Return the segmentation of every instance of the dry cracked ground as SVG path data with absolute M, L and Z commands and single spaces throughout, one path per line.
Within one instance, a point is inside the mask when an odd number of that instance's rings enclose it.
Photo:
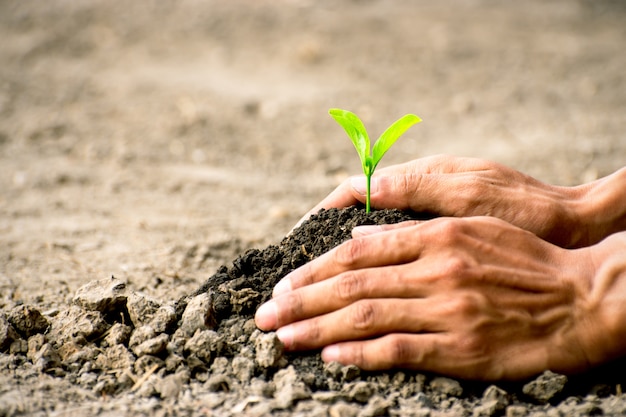
M 383 166 L 440 153 L 497 160 L 552 184 L 572 185 L 592 180 L 623 166 L 626 158 L 626 8 L 622 2 L 606 0 L 499 2 L 480 0 L 430 2 L 423 0 L 282 1 L 231 1 L 43 2 L 2 0 L 0 8 L 0 415 L 66 416 L 279 415 L 351 416 L 386 415 L 531 415 L 540 416 L 626 413 L 618 365 L 578 379 L 549 373 L 515 384 L 482 385 L 414 372 L 366 373 L 354 368 L 322 364 L 315 352 L 297 358 L 283 353 L 273 334 L 260 333 L 248 317 L 264 293 L 245 279 L 266 270 L 248 257 L 267 254 L 271 267 L 283 272 L 308 259 L 289 247 L 295 237 L 284 238 L 300 217 L 343 179 L 361 169 L 353 147 L 326 112 L 331 106 L 349 109 L 360 115 L 374 135 L 404 113 L 418 113 L 425 121 L 408 132 L 384 158 Z M 227 314 L 218 323 L 209 321 L 218 295 L 229 294 Z M 223 286 L 201 294 L 197 290 L 211 278 Z

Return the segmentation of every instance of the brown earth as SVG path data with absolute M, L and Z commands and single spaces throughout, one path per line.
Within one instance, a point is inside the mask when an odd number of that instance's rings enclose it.
M 42 2 L 0 1 L 0 306 L 5 313 L 21 305 L 33 306 L 50 318 L 68 306 L 80 286 L 113 275 L 125 281 L 128 287 L 167 303 L 189 293 L 244 250 L 279 242 L 296 221 L 345 177 L 361 169 L 350 141 L 326 113 L 329 107 L 341 107 L 357 112 L 374 135 L 405 112 L 417 113 L 425 122 L 411 129 L 384 158 L 383 166 L 441 152 L 500 161 L 550 183 L 570 185 L 600 177 L 624 165 L 626 150 L 626 54 L 626 9 L 620 1 L 495 2 L 484 0 L 447 2 L 358 0 L 344 2 L 293 0 L 277 1 L 87 2 Z M 1 371 L 0 399 L 18 401 L 1 409 L 6 412 L 68 415 L 84 398 L 72 398 L 63 379 L 42 377 L 38 386 L 17 370 Z M 110 410 L 102 397 L 99 410 L 89 398 L 91 414 L 143 413 L 126 405 Z M 29 398 L 47 398 L 29 409 Z

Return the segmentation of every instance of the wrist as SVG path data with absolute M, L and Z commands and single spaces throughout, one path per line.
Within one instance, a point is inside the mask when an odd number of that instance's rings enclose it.
M 572 188 L 571 193 L 573 197 L 570 201 L 575 216 L 578 220 L 580 231 L 579 241 L 572 245 L 578 247 L 591 245 L 600 241 L 614 233 L 626 230 L 626 181 L 626 167 L 613 174 L 588 184 Z
M 621 357 L 626 355 L 626 259 L 623 255 L 626 251 L 626 232 L 620 232 L 612 235 L 598 244 L 588 248 L 592 254 L 591 260 L 594 267 L 593 277 L 585 301 L 584 316 L 580 317 L 581 321 L 591 325 L 597 333 L 595 342 L 588 346 L 588 356 L 591 363 L 596 364 Z

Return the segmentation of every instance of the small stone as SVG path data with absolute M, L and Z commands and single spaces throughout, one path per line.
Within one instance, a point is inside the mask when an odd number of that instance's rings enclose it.
M 27 305 L 20 305 L 10 311 L 7 317 L 8 321 L 17 332 L 23 337 L 27 339 L 36 334 L 45 332 L 49 325 L 48 320 L 35 307 Z
M 510 405 L 506 407 L 505 416 L 508 417 L 524 417 L 528 415 L 529 411 L 527 407 L 522 405 Z
M 334 391 L 317 391 L 312 394 L 312 398 L 316 401 L 320 401 L 318 402 L 333 404 L 341 400 L 345 400 L 347 399 L 345 394 L 340 392 Z
M 213 356 L 220 353 L 224 345 L 224 340 L 223 336 L 212 330 L 199 330 L 185 343 L 184 350 L 189 354 L 193 355 L 209 364 Z
M 167 332 L 170 328 L 176 324 L 177 319 L 176 310 L 173 305 L 163 305 L 155 312 L 149 324 L 157 333 L 163 333 Z
M 128 296 L 126 287 L 126 283 L 121 280 L 117 279 L 112 276 L 111 278 L 91 281 L 77 290 L 73 300 L 75 304 L 87 310 L 98 311 L 103 313 L 107 313 L 120 310 L 125 304 Z
M 275 386 L 268 382 L 258 378 L 254 378 L 251 382 L 249 386 L 249 391 L 255 395 L 270 398 L 274 395 L 275 390 Z
M 129 315 L 132 322 L 135 327 L 139 327 L 149 323 L 153 318 L 161 306 L 161 303 L 155 299 L 145 294 L 138 292 L 131 292 L 127 299 L 127 303 L 126 303 Z
M 297 401 L 311 398 L 311 393 L 307 386 L 303 383 L 298 374 L 292 366 L 288 366 L 287 368 L 279 370 L 274 376 L 273 381 L 276 388 L 274 395 L 275 403 L 277 408 L 284 409 L 289 408 Z
M 159 336 L 149 339 L 136 346 L 132 348 L 133 353 L 138 356 L 151 355 L 158 355 L 162 352 L 166 350 L 167 344 L 169 340 L 169 336 L 166 334 L 160 334 Z
M 210 368 L 211 373 L 214 374 L 229 374 L 231 369 L 230 362 L 228 358 L 222 357 L 217 357 L 213 362 Z
M 103 334 L 109 327 L 101 312 L 97 311 L 86 311 L 76 306 L 71 306 L 66 310 L 62 311 L 51 324 L 48 339 L 52 341 L 59 346 L 67 342 L 72 341 L 84 345 L 87 341 L 95 339 Z
M 541 375 L 539 377 L 523 386 L 522 392 L 540 403 L 547 403 L 559 393 L 563 390 L 568 380 L 566 376 L 564 375 L 557 374 L 548 370 Z
M 230 303 L 232 307 L 233 313 L 244 314 L 253 310 L 259 303 L 261 299 L 261 294 L 251 288 L 243 288 L 238 290 L 228 289 L 230 296 Z
M 348 382 L 352 381 L 358 378 L 360 375 L 361 370 L 355 365 L 348 365 L 342 367 L 341 370 L 343 381 Z
M 162 386 L 162 378 L 155 374 L 151 374 L 146 380 L 142 382 L 140 386 L 136 389 L 135 394 L 138 397 L 143 398 L 147 398 L 155 396 L 159 394 L 158 387 Z
M 255 364 L 252 359 L 239 356 L 232 359 L 232 369 L 233 373 L 237 378 L 242 383 L 246 382 L 250 380 L 254 374 Z
M 212 296 L 208 293 L 203 293 L 190 300 L 185 309 L 181 318 L 180 329 L 185 332 L 188 336 L 195 334 L 197 330 L 211 330 L 215 328 L 216 324 L 216 320 L 213 314 L 212 301 Z
M 283 355 L 284 347 L 282 343 L 278 338 L 274 332 L 269 333 L 265 333 L 258 336 L 255 341 L 256 355 L 255 359 L 258 365 L 263 368 L 270 368 L 278 365 Z
M 4 312 L 0 312 L 0 351 L 5 352 L 10 346 L 13 341 L 21 338 L 17 332 L 10 323 Z
M 207 381 L 206 380 L 205 386 L 209 391 L 214 392 L 229 392 L 231 388 L 232 383 L 231 379 L 227 375 L 221 374 L 211 375 Z
M 433 404 L 429 397 L 425 394 L 423 392 L 419 392 L 413 397 L 414 401 L 420 405 L 425 408 L 432 408 Z
M 334 361 L 324 364 L 324 373 L 336 379 L 338 379 L 341 374 L 341 373 L 343 366 L 339 362 Z
M 36 334 L 28 339 L 28 349 L 27 356 L 33 363 L 35 362 L 34 358 L 37 353 L 46 342 L 45 336 L 42 334 Z
M 147 325 L 145 325 L 134 329 L 132 333 L 129 340 L 129 347 L 132 349 L 137 346 L 155 337 L 156 337 L 156 333 L 152 327 Z
M 61 368 L 61 358 L 57 351 L 49 343 L 45 343 L 34 355 L 32 360 L 34 365 L 39 371 L 44 372 L 49 370 L 53 368 Z
M 330 406 L 328 411 L 330 417 L 356 417 L 359 413 L 361 409 L 358 406 L 341 401 L 337 403 Z
M 496 407 L 494 412 L 499 414 L 508 406 L 510 401 L 509 396 L 507 392 L 501 388 L 495 385 L 490 385 L 485 391 L 482 398 L 484 402 L 490 402 L 495 401 Z
M 101 369 L 115 370 L 122 369 L 132 369 L 136 360 L 135 356 L 123 345 L 118 344 L 105 350 L 103 354 L 99 355 L 96 360 L 97 365 Z
M 12 355 L 23 355 L 27 353 L 28 351 L 28 344 L 26 340 L 19 338 L 17 339 L 12 341 L 9 347 L 9 353 Z
M 359 417 L 373 417 L 384 416 L 388 415 L 388 410 L 393 407 L 394 403 L 393 399 L 389 398 L 384 398 L 380 395 L 376 395 L 371 398 L 370 399 L 365 407 L 361 411 L 359 414 Z
M 431 381 L 430 386 L 432 390 L 436 392 L 445 396 L 452 396 L 457 397 L 462 395 L 463 391 L 462 387 L 458 381 L 453 379 L 442 377 L 436 377 Z
M 170 353 L 165 360 L 165 365 L 166 369 L 169 373 L 174 371 L 181 366 L 184 362 L 184 357 L 179 355 L 175 353 Z
M 107 346 L 113 346 L 117 344 L 128 344 L 132 331 L 131 327 L 121 323 L 115 323 L 107 332 L 107 334 L 104 339 Z
M 154 369 L 158 369 L 164 367 L 164 361 L 159 358 L 155 356 L 147 355 L 138 358 L 134 363 L 133 368 L 135 372 L 139 375 L 143 375 L 147 372 L 154 372 Z
M 83 351 L 83 346 L 80 345 L 74 342 L 68 342 L 58 348 L 58 352 L 64 364 L 68 364 L 80 361 L 82 360 L 76 354 Z M 29 351 L 30 349 L 30 339 L 29 341 Z M 68 358 L 72 358 L 71 360 Z
M 165 399 L 170 398 L 177 398 L 184 384 L 188 383 L 189 375 L 181 373 L 166 375 L 161 381 L 160 385 L 156 387 L 161 397 Z
M 370 382 L 363 381 L 359 381 L 350 386 L 347 395 L 350 400 L 356 401 L 362 403 L 367 403 L 372 395 L 374 394 L 375 390 Z
M 473 409 L 473 417 L 491 417 L 497 415 L 499 412 L 500 406 L 497 400 L 484 400 Z

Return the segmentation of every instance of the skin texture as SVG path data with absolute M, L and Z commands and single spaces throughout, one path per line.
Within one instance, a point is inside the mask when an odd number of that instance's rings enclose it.
M 472 158 L 462 158 L 439 155 L 416 160 L 379 170 L 372 179 L 371 201 L 374 208 L 382 209 L 387 208 L 409 209 L 418 212 L 429 212 L 450 217 L 490 216 L 499 218 L 535 234 L 545 240 L 563 247 L 574 248 L 596 243 L 608 234 L 597 233 L 599 220 L 590 228 L 589 220 L 595 218 L 581 202 L 594 186 L 561 187 L 545 184 L 529 176 L 498 163 Z M 365 177 L 358 176 L 348 179 L 303 217 L 299 223 L 322 208 L 348 207 L 365 201 Z M 608 193 L 615 192 L 614 187 L 609 187 Z
M 391 168 L 382 173 L 380 184 L 396 184 L 386 191 L 386 185 L 371 196 L 374 204 L 431 211 L 453 217 L 441 217 L 430 221 L 355 228 L 352 239 L 287 275 L 275 288 L 273 299 L 259 308 L 255 317 L 258 328 L 275 331 L 288 350 L 322 349 L 322 358 L 367 369 L 411 368 L 465 378 L 491 380 L 526 378 L 546 369 L 567 373 L 579 372 L 626 353 L 626 261 L 626 233 L 616 233 L 594 245 L 569 250 L 591 240 L 588 232 L 580 233 L 568 229 L 573 224 L 584 224 L 577 219 L 577 197 L 591 193 L 593 187 L 574 190 L 549 186 L 500 165 L 484 161 L 437 157 Z M 323 202 L 323 208 L 354 204 L 360 194 L 352 182 L 345 182 Z

